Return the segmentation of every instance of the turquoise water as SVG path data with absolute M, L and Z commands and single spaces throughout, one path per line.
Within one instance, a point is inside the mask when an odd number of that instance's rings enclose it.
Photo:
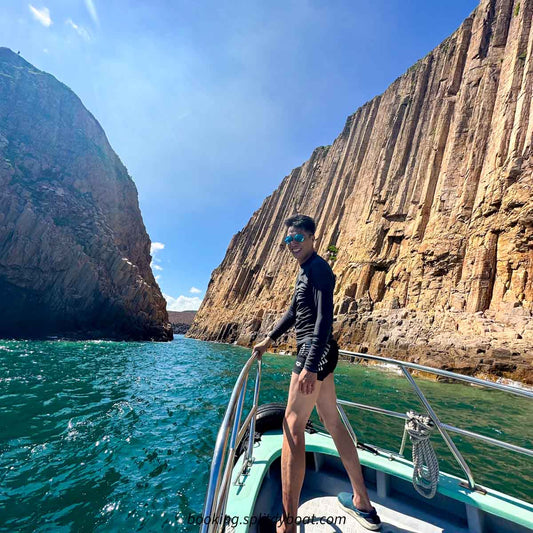
M 0 531 L 84 531 L 197 531 L 187 523 L 188 514 L 201 514 L 213 444 L 236 378 L 250 350 L 178 337 L 171 343 L 153 343 L 0 341 Z M 487 391 L 467 386 L 418 381 L 444 423 L 457 425 L 529 448 L 533 447 L 532 402 L 495 391 Z M 531 459 L 453 436 L 471 466 L 477 482 L 532 501 Z M 421 409 L 404 378 L 388 372 L 340 362 L 336 380 L 339 396 L 396 410 Z M 403 421 L 348 410 L 360 439 L 394 449 L 400 448 Z M 284 400 L 293 361 L 291 357 L 267 355 L 264 359 L 261 403 Z M 459 474 L 437 436 L 434 440 L 441 462 L 441 469 Z

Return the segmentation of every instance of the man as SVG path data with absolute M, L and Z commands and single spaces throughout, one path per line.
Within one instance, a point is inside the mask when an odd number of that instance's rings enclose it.
M 296 533 L 295 523 L 305 471 L 305 427 L 315 404 L 320 418 L 331 435 L 348 474 L 354 493 L 339 493 L 339 504 L 365 527 L 372 530 L 380 529 L 381 522 L 368 497 L 355 445 L 340 418 L 336 404 L 336 395 L 333 374 L 338 358 L 338 347 L 332 336 L 334 275 L 329 264 L 314 251 L 315 221 L 306 215 L 296 215 L 284 221 L 288 229 L 285 242 L 292 254 L 300 264 L 300 268 L 291 305 L 285 314 L 265 339 L 254 347 L 253 352 L 259 359 L 272 344 L 295 324 L 297 343 L 297 356 L 291 379 L 284 421 L 281 463 L 283 514 L 276 526 L 277 533 Z

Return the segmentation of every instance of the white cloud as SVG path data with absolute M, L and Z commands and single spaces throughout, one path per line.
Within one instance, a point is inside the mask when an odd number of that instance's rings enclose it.
M 202 302 L 202 299 L 198 297 L 190 297 L 181 295 L 176 298 L 165 294 L 163 295 L 167 302 L 167 310 L 172 311 L 198 310 Z
M 189 292 L 193 294 L 199 294 L 203 292 L 199 289 L 193 286 L 193 287 L 190 288 Z
M 162 271 L 163 267 L 159 264 L 160 260 L 156 255 L 159 252 L 165 248 L 165 244 L 158 242 L 152 242 L 150 252 L 152 256 L 151 269 L 158 271 Z M 161 277 L 157 275 L 156 280 L 157 280 Z
M 45 7 L 38 9 L 32 5 L 28 4 L 29 9 L 36 20 L 46 27 L 49 27 L 52 23 L 50 15 L 50 10 Z
M 98 26 L 99 26 L 99 20 L 95 5 L 94 4 L 93 0 L 85 0 L 85 4 L 88 11 L 94 23 Z
M 85 28 L 80 26 L 72 21 L 73 20 L 69 18 L 64 22 L 76 31 L 84 40 L 89 41 L 90 41 L 91 38 L 89 33 Z
M 151 248 L 150 252 L 152 256 L 153 255 L 158 251 L 162 250 L 166 247 L 165 246 L 163 243 L 156 242 L 152 242 L 151 244 Z

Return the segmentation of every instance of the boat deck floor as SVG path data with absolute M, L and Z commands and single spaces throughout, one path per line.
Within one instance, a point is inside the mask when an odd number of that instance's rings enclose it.
M 297 527 L 297 533 L 352 533 L 369 532 L 356 519 L 342 509 L 338 503 L 336 495 L 340 492 L 351 492 L 351 486 L 345 473 L 341 472 L 307 469 L 301 495 L 298 515 L 300 523 Z M 457 521 L 455 513 L 441 512 L 429 506 L 425 509 L 415 502 L 411 503 L 408 498 L 399 498 L 397 493 L 392 496 L 380 497 L 375 490 L 368 489 L 370 498 L 378 513 L 382 522 L 382 533 L 461 533 L 470 531 L 464 521 Z M 281 486 L 278 470 L 273 468 L 255 510 L 256 515 L 263 513 L 271 516 L 281 516 Z M 275 530 L 271 521 L 269 526 L 250 529 L 259 533 L 268 533 Z
M 308 472 L 297 516 L 303 517 L 315 517 L 314 523 L 301 523 L 297 533 L 357 533 L 370 531 L 358 523 L 356 519 L 344 511 L 338 504 L 336 494 L 342 491 L 351 492 L 351 486 L 343 476 L 337 478 L 318 474 L 320 478 L 313 479 L 315 472 Z M 392 498 L 380 498 L 375 491 L 369 490 L 369 496 L 382 522 L 382 533 L 440 533 L 465 532 L 469 530 L 461 524 L 450 522 L 446 516 L 437 516 L 429 510 L 425 512 L 418 506 L 411 505 L 407 502 Z M 329 487 L 328 493 L 313 491 L 312 486 Z
M 427 500 L 414 491 L 411 479 L 413 467 L 408 460 L 372 454 L 360 449 L 359 454 L 370 498 L 382 520 L 382 533 L 524 533 L 531 530 L 528 526 L 533 520 L 531 505 L 493 491 L 481 494 L 459 486 L 460 479 L 441 472 L 438 491 L 433 499 Z M 331 437 L 316 433 L 306 437 L 306 469 L 298 513 L 297 533 L 356 533 L 368 531 L 356 519 L 341 508 L 337 500 L 338 492 L 351 492 L 350 482 L 339 457 L 335 453 Z M 247 476 L 239 477 L 241 462 L 237 464 L 228 502 L 227 516 L 234 518 L 257 517 L 257 522 L 240 522 L 232 529 L 237 533 L 270 533 L 275 530 L 274 521 L 281 516 L 281 431 L 272 431 L 263 435 L 260 443 L 255 444 L 253 465 Z
M 298 516 L 316 516 L 314 523 L 301 524 L 297 530 L 300 533 L 330 533 L 334 532 L 351 533 L 368 532 L 369 530 L 360 525 L 354 518 L 339 507 L 336 496 L 318 496 L 307 501 L 299 506 Z M 376 497 L 371 496 L 372 503 L 375 507 L 382 522 L 381 533 L 425 533 L 464 532 L 469 531 L 457 525 L 448 523 L 444 520 L 436 521 L 434 516 L 423 516 L 422 512 L 415 516 L 412 509 L 407 506 L 393 506 L 385 502 L 379 503 Z M 319 523 L 321 517 L 325 523 Z M 333 523 L 327 523 L 328 519 Z

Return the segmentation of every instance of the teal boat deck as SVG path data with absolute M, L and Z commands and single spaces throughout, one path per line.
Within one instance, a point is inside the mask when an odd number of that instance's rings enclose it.
M 438 489 L 435 499 L 427 500 L 418 495 L 411 485 L 412 463 L 402 458 L 391 460 L 383 454 L 375 455 L 364 450 L 358 450 L 370 496 L 382 520 L 384 533 L 417 532 L 520 532 L 533 530 L 533 505 L 490 489 L 485 494 L 463 488 L 459 478 L 445 473 L 440 474 Z M 319 432 L 306 435 L 307 468 L 298 516 L 302 519 L 299 533 L 338 532 L 345 533 L 366 531 L 337 505 L 336 494 L 340 491 L 351 491 L 347 476 L 343 469 L 332 439 L 329 435 Z M 226 510 L 227 522 L 226 532 L 253 533 L 267 531 L 258 526 L 260 518 L 279 516 L 281 511 L 279 469 L 282 435 L 280 430 L 265 433 L 254 447 L 254 462 L 248 474 L 235 483 L 242 466 L 242 457 L 236 462 Z

